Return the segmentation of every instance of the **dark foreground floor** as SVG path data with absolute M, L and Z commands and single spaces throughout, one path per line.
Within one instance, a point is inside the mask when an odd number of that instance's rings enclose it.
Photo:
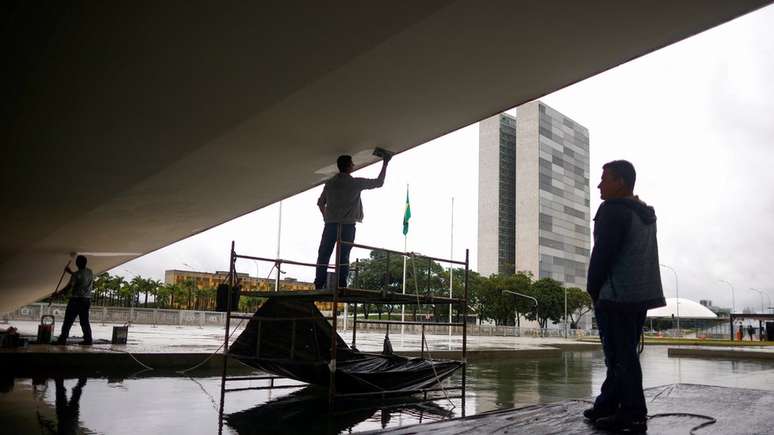
M 758 390 L 687 384 L 673 384 L 665 386 L 650 388 L 645 391 L 650 417 L 648 424 L 649 434 L 774 434 L 774 392 Z M 568 400 L 555 403 L 485 413 L 465 418 L 460 418 L 432 423 L 395 428 L 379 432 L 389 434 L 488 434 L 585 434 L 608 433 L 596 430 L 580 416 L 582 411 L 590 406 L 590 401 Z

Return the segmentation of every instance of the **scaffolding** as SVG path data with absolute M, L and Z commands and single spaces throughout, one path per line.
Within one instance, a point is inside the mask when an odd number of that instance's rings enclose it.
M 273 263 L 277 271 L 275 291 L 250 292 L 249 294 L 290 301 L 330 302 L 332 308 L 330 317 L 324 318 L 331 323 L 332 330 L 328 365 L 330 376 L 327 388 L 329 408 L 333 409 L 336 399 L 353 398 L 384 398 L 405 395 L 423 394 L 424 400 L 461 399 L 461 412 L 464 417 L 467 358 L 467 333 L 469 252 L 466 248 L 464 261 L 460 261 L 386 249 L 341 240 L 341 229 L 339 228 L 336 244 L 334 265 L 308 263 L 282 259 L 274 259 L 240 254 L 235 251 L 235 242 L 231 244 L 225 331 L 223 346 L 223 360 L 219 416 L 219 426 L 222 431 L 225 395 L 229 392 L 283 388 L 298 388 L 298 385 L 276 385 L 275 381 L 283 378 L 279 376 L 228 376 L 231 319 L 258 320 L 258 331 L 262 322 L 276 320 L 232 312 L 232 296 L 237 285 L 236 263 L 239 259 Z M 457 386 L 444 386 L 439 382 L 426 388 L 411 390 L 346 393 L 336 391 L 336 361 L 339 305 L 354 304 L 352 323 L 352 348 L 356 347 L 358 324 L 386 324 L 387 334 L 391 325 L 415 325 L 421 327 L 420 355 L 424 359 L 426 351 L 431 355 L 426 339 L 425 329 L 429 326 L 449 327 L 449 336 L 454 327 L 461 328 L 462 335 L 461 354 L 461 383 Z M 416 287 L 414 293 L 407 293 L 404 285 L 400 292 L 389 289 L 390 277 L 389 267 L 391 256 L 424 260 L 448 263 L 452 274 L 455 265 L 464 267 L 463 293 L 461 298 L 431 295 L 429 286 L 422 295 Z M 342 272 L 341 253 L 342 245 L 384 253 L 386 266 L 382 288 L 377 290 L 357 288 L 358 269 L 356 265 L 352 287 L 339 287 L 339 278 Z M 452 306 L 456 306 L 458 314 L 462 319 L 456 322 L 424 322 L 415 320 L 381 320 L 357 319 L 357 303 L 377 304 L 414 305 L 449 304 L 450 313 Z M 333 269 L 335 278 L 328 289 L 309 291 L 283 291 L 279 289 L 280 273 L 283 265 L 289 265 Z M 268 385 L 237 388 L 226 388 L 231 381 L 268 381 Z M 292 333 L 289 361 L 293 361 L 296 337 L 296 321 L 301 319 L 292 319 Z M 443 392 L 444 397 L 431 398 L 436 392 Z M 459 395 L 449 396 L 448 391 L 460 391 Z

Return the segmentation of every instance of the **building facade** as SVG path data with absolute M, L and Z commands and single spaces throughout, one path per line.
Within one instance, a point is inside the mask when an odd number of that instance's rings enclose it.
M 197 288 L 201 289 L 208 288 L 215 288 L 222 283 L 228 283 L 229 271 L 217 271 L 214 273 L 183 270 L 165 270 L 165 284 L 181 284 L 189 280 L 194 282 Z M 275 288 L 275 280 L 266 278 L 254 277 L 246 273 L 237 273 L 237 279 L 245 292 L 252 291 L 273 291 Z M 296 290 L 314 290 L 314 283 L 302 282 L 292 278 L 286 278 L 279 281 L 279 290 L 287 291 Z
M 185 284 L 192 281 L 198 289 L 216 289 L 220 283 L 228 283 L 229 271 L 218 271 L 214 273 L 184 270 L 165 270 L 165 284 Z M 241 296 L 252 297 L 260 297 L 262 292 L 274 292 L 276 284 L 275 279 L 254 277 L 246 273 L 237 273 L 237 279 L 241 287 Z M 294 278 L 288 277 L 279 281 L 278 291 L 309 291 L 314 290 L 314 283 L 299 281 Z M 332 308 L 332 303 L 316 301 L 315 305 L 322 311 L 330 312 Z M 214 309 L 215 299 L 209 298 L 201 304 L 208 309 Z M 261 303 L 257 302 L 255 308 Z
M 538 100 L 518 107 L 515 117 L 502 113 L 479 123 L 479 198 L 478 221 L 478 268 L 480 273 L 487 276 L 494 273 L 530 272 L 537 278 L 552 278 L 569 286 L 585 288 L 587 268 L 591 245 L 590 226 L 589 134 L 586 128 Z

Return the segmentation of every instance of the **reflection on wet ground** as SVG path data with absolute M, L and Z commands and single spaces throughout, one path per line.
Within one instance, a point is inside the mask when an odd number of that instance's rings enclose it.
M 220 379 L 217 373 L 201 372 L 189 377 L 149 371 L 126 378 L 93 378 L 67 374 L 47 379 L 0 379 L 0 425 L 5 433 L 88 433 L 111 434 L 160 433 L 217 434 Z M 299 388 L 236 392 L 226 395 L 224 433 L 241 434 L 276 433 L 345 433 L 434 421 L 462 415 L 461 399 L 441 399 L 427 403 L 403 399 L 386 402 L 355 401 L 341 404 L 332 414 L 328 412 L 324 392 L 300 385 Z M 566 352 L 560 357 L 471 363 L 468 370 L 465 414 L 470 415 L 497 409 L 578 398 L 588 398 L 596 394 L 604 376 L 604 364 L 600 352 Z M 668 358 L 666 347 L 648 347 L 642 355 L 645 387 L 676 383 L 692 383 L 774 390 L 774 362 L 712 360 Z M 258 386 L 263 381 L 248 381 L 239 386 Z M 296 385 L 288 380 L 282 385 Z M 451 379 L 455 386 L 460 379 Z

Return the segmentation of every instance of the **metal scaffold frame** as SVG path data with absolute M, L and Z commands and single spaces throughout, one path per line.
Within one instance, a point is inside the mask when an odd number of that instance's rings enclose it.
M 250 292 L 268 298 L 278 298 L 305 301 L 331 302 L 333 316 L 325 318 L 331 322 L 332 330 L 330 348 L 328 397 L 329 405 L 332 409 L 337 398 L 350 398 L 369 397 L 384 398 L 389 396 L 423 394 L 425 400 L 436 400 L 440 398 L 428 398 L 428 393 L 443 391 L 446 399 L 457 398 L 462 400 L 462 413 L 464 417 L 467 358 L 467 336 L 469 251 L 465 249 L 465 261 L 460 261 L 386 249 L 341 240 L 341 227 L 338 229 L 334 265 L 307 263 L 281 259 L 274 259 L 237 254 L 233 240 L 231 245 L 225 329 L 223 347 L 223 359 L 219 415 L 219 427 L 222 431 L 225 394 L 229 392 L 282 388 L 298 388 L 298 385 L 275 385 L 275 380 L 284 378 L 277 376 L 228 376 L 229 347 L 231 334 L 231 319 L 258 319 L 254 315 L 232 313 L 232 296 L 237 284 L 236 260 L 243 259 L 273 263 L 277 270 L 275 291 Z M 386 324 L 388 333 L 391 325 L 421 325 L 421 358 L 425 357 L 425 346 L 429 356 L 430 351 L 426 341 L 425 330 L 427 326 L 449 326 L 450 336 L 452 327 L 462 327 L 461 363 L 462 373 L 460 387 L 446 387 L 439 385 L 414 391 L 382 391 L 362 393 L 336 393 L 336 355 L 339 305 L 354 303 L 352 341 L 352 348 L 356 342 L 358 324 Z M 404 256 L 408 258 L 449 263 L 453 274 L 453 265 L 464 266 L 463 298 L 432 296 L 428 285 L 426 294 L 412 293 L 400 293 L 388 290 L 390 255 Z M 384 252 L 387 266 L 383 288 L 379 290 L 369 290 L 352 287 L 342 287 L 338 285 L 341 272 L 341 250 L 342 244 L 361 249 Z M 357 320 L 357 303 L 387 303 L 401 305 L 447 304 L 456 305 L 462 318 L 461 322 L 435 322 L 380 320 Z M 327 290 L 304 291 L 283 291 L 279 290 L 280 272 L 283 264 L 311 267 L 326 267 L 335 271 L 334 284 Z M 238 388 L 226 388 L 227 382 L 253 380 L 270 381 L 268 386 Z M 293 327 L 290 356 L 293 357 L 296 328 Z M 451 397 L 445 393 L 450 390 L 459 390 L 461 395 Z M 259 319 L 259 332 L 262 321 L 272 319 Z M 357 267 L 354 280 L 357 285 Z M 295 319 L 282 319 L 292 321 L 295 326 Z

